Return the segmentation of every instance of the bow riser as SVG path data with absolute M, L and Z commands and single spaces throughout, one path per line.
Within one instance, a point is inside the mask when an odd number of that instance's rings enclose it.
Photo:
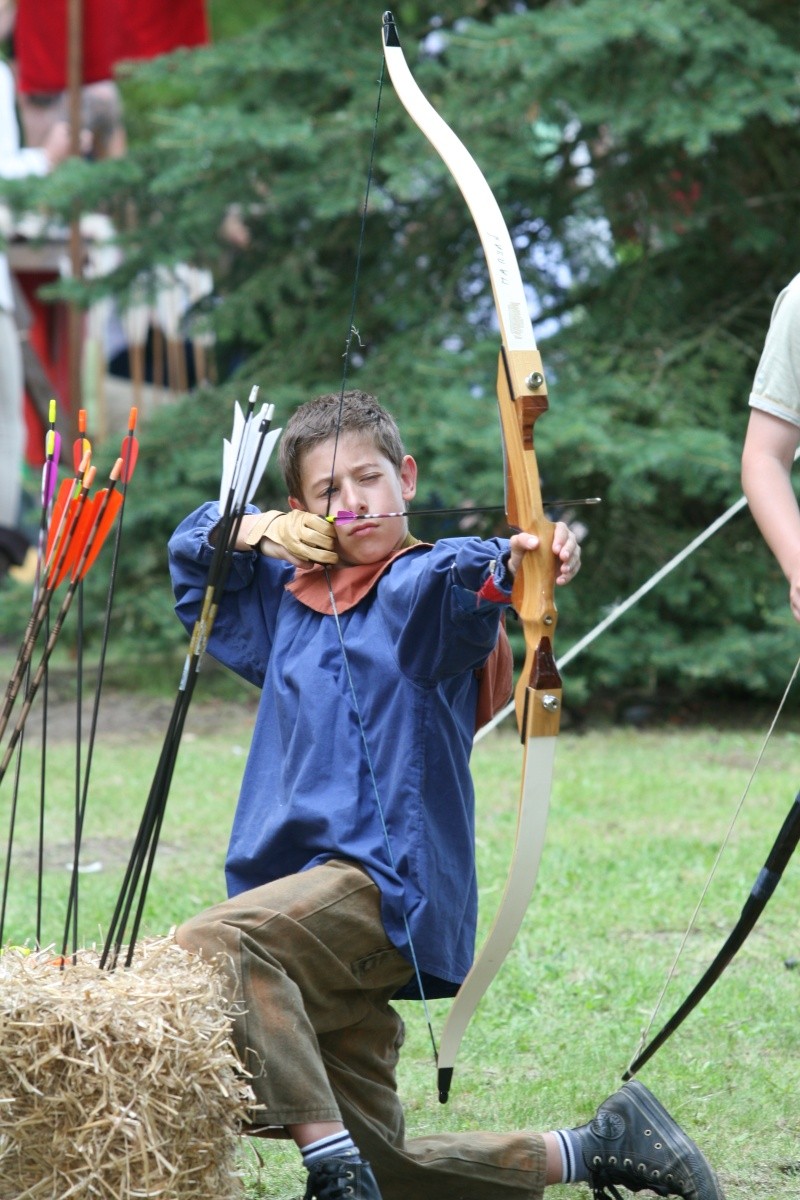
M 520 529 L 541 531 L 544 525 L 550 524 L 550 542 L 553 526 L 545 519 L 534 442 L 534 425 L 539 416 L 548 410 L 548 397 L 539 353 L 535 350 L 509 352 L 503 347 L 498 358 L 497 393 L 506 459 L 506 512 L 510 523 Z
M 555 525 L 544 516 L 534 438 L 534 423 L 549 407 L 539 351 L 507 352 L 504 348 L 499 355 L 497 383 L 498 404 L 503 435 L 506 476 L 506 511 L 510 525 L 537 535 L 541 541 L 538 549 L 525 555 L 512 589 L 512 604 L 525 633 L 526 658 L 515 691 L 517 722 L 523 741 L 532 736 L 556 736 L 559 730 L 561 703 L 561 683 L 552 650 L 557 621 L 557 611 L 554 599 L 554 563 L 552 548 Z

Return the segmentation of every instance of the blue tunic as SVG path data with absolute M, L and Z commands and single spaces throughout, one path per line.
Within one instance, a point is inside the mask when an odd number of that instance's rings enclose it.
M 314 611 L 285 588 L 295 575 L 291 565 L 248 552 L 237 553 L 208 647 L 213 657 L 263 689 L 226 858 L 226 875 L 230 896 L 337 857 L 363 865 L 381 890 L 383 922 L 390 940 L 411 960 L 408 931 L 428 996 L 453 995 L 473 958 L 477 903 L 474 845 L 474 796 L 469 767 L 477 693 L 475 670 L 483 664 L 497 641 L 501 604 L 476 599 L 476 593 L 508 548 L 507 541 L 460 538 L 415 547 L 394 560 L 363 599 L 339 616 L 344 653 L 335 616 Z M 218 506 L 208 503 L 187 518 L 170 540 L 170 564 L 178 616 L 191 629 L 198 614 L 213 550 L 207 537 L 219 518 Z

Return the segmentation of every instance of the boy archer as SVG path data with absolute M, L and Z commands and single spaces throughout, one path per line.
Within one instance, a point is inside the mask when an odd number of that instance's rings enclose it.
M 248 513 L 241 523 L 231 572 L 208 646 L 210 653 L 262 689 L 226 862 L 229 899 L 180 927 L 176 937 L 184 947 L 219 962 L 235 1014 L 234 1040 L 256 1096 L 252 1126 L 284 1132 L 297 1143 L 309 1173 L 305 1200 L 532 1200 L 549 1184 L 587 1181 L 598 1198 L 619 1186 L 700 1200 L 721 1200 L 723 1193 L 705 1157 L 649 1091 L 635 1080 L 603 1103 L 590 1124 L 546 1133 L 459 1133 L 407 1139 L 394 1074 L 404 1031 L 391 999 L 454 995 L 472 963 L 477 908 L 473 799 L 469 760 L 480 696 L 503 672 L 482 670 L 502 650 L 501 621 L 520 562 L 540 544 L 534 534 L 516 533 L 508 539 L 448 538 L 428 546 L 411 537 L 405 515 L 332 525 L 324 516 L 341 508 L 360 515 L 403 511 L 416 492 L 417 464 L 405 451 L 395 421 L 372 396 L 356 391 L 319 397 L 296 410 L 281 437 L 280 459 L 289 495 L 289 512 Z M 218 505 L 206 504 L 182 522 L 169 544 L 178 615 L 190 629 L 198 615 L 220 515 Z M 559 523 L 553 541 L 558 583 L 566 583 L 579 569 L 580 553 L 574 533 Z

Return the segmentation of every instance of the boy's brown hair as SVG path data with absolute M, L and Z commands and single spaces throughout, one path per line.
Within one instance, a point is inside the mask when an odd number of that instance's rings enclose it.
M 281 438 L 279 452 L 279 462 L 289 496 L 302 498 L 301 468 L 304 455 L 317 444 L 345 433 L 365 434 L 372 439 L 376 448 L 400 471 L 405 452 L 398 427 L 394 419 L 371 394 L 358 390 L 349 390 L 342 393 L 324 394 L 301 405 L 292 415 L 287 423 Z

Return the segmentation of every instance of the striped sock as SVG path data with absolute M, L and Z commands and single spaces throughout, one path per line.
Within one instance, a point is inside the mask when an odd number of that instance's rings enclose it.
M 561 1154 L 563 1177 L 561 1182 L 568 1183 L 587 1182 L 589 1178 L 589 1172 L 584 1161 L 581 1149 L 580 1140 L 576 1130 L 554 1130 Z
M 324 1158 L 337 1157 L 350 1153 L 359 1153 L 348 1131 L 343 1130 L 308 1144 L 301 1149 L 303 1163 L 307 1168 Z

